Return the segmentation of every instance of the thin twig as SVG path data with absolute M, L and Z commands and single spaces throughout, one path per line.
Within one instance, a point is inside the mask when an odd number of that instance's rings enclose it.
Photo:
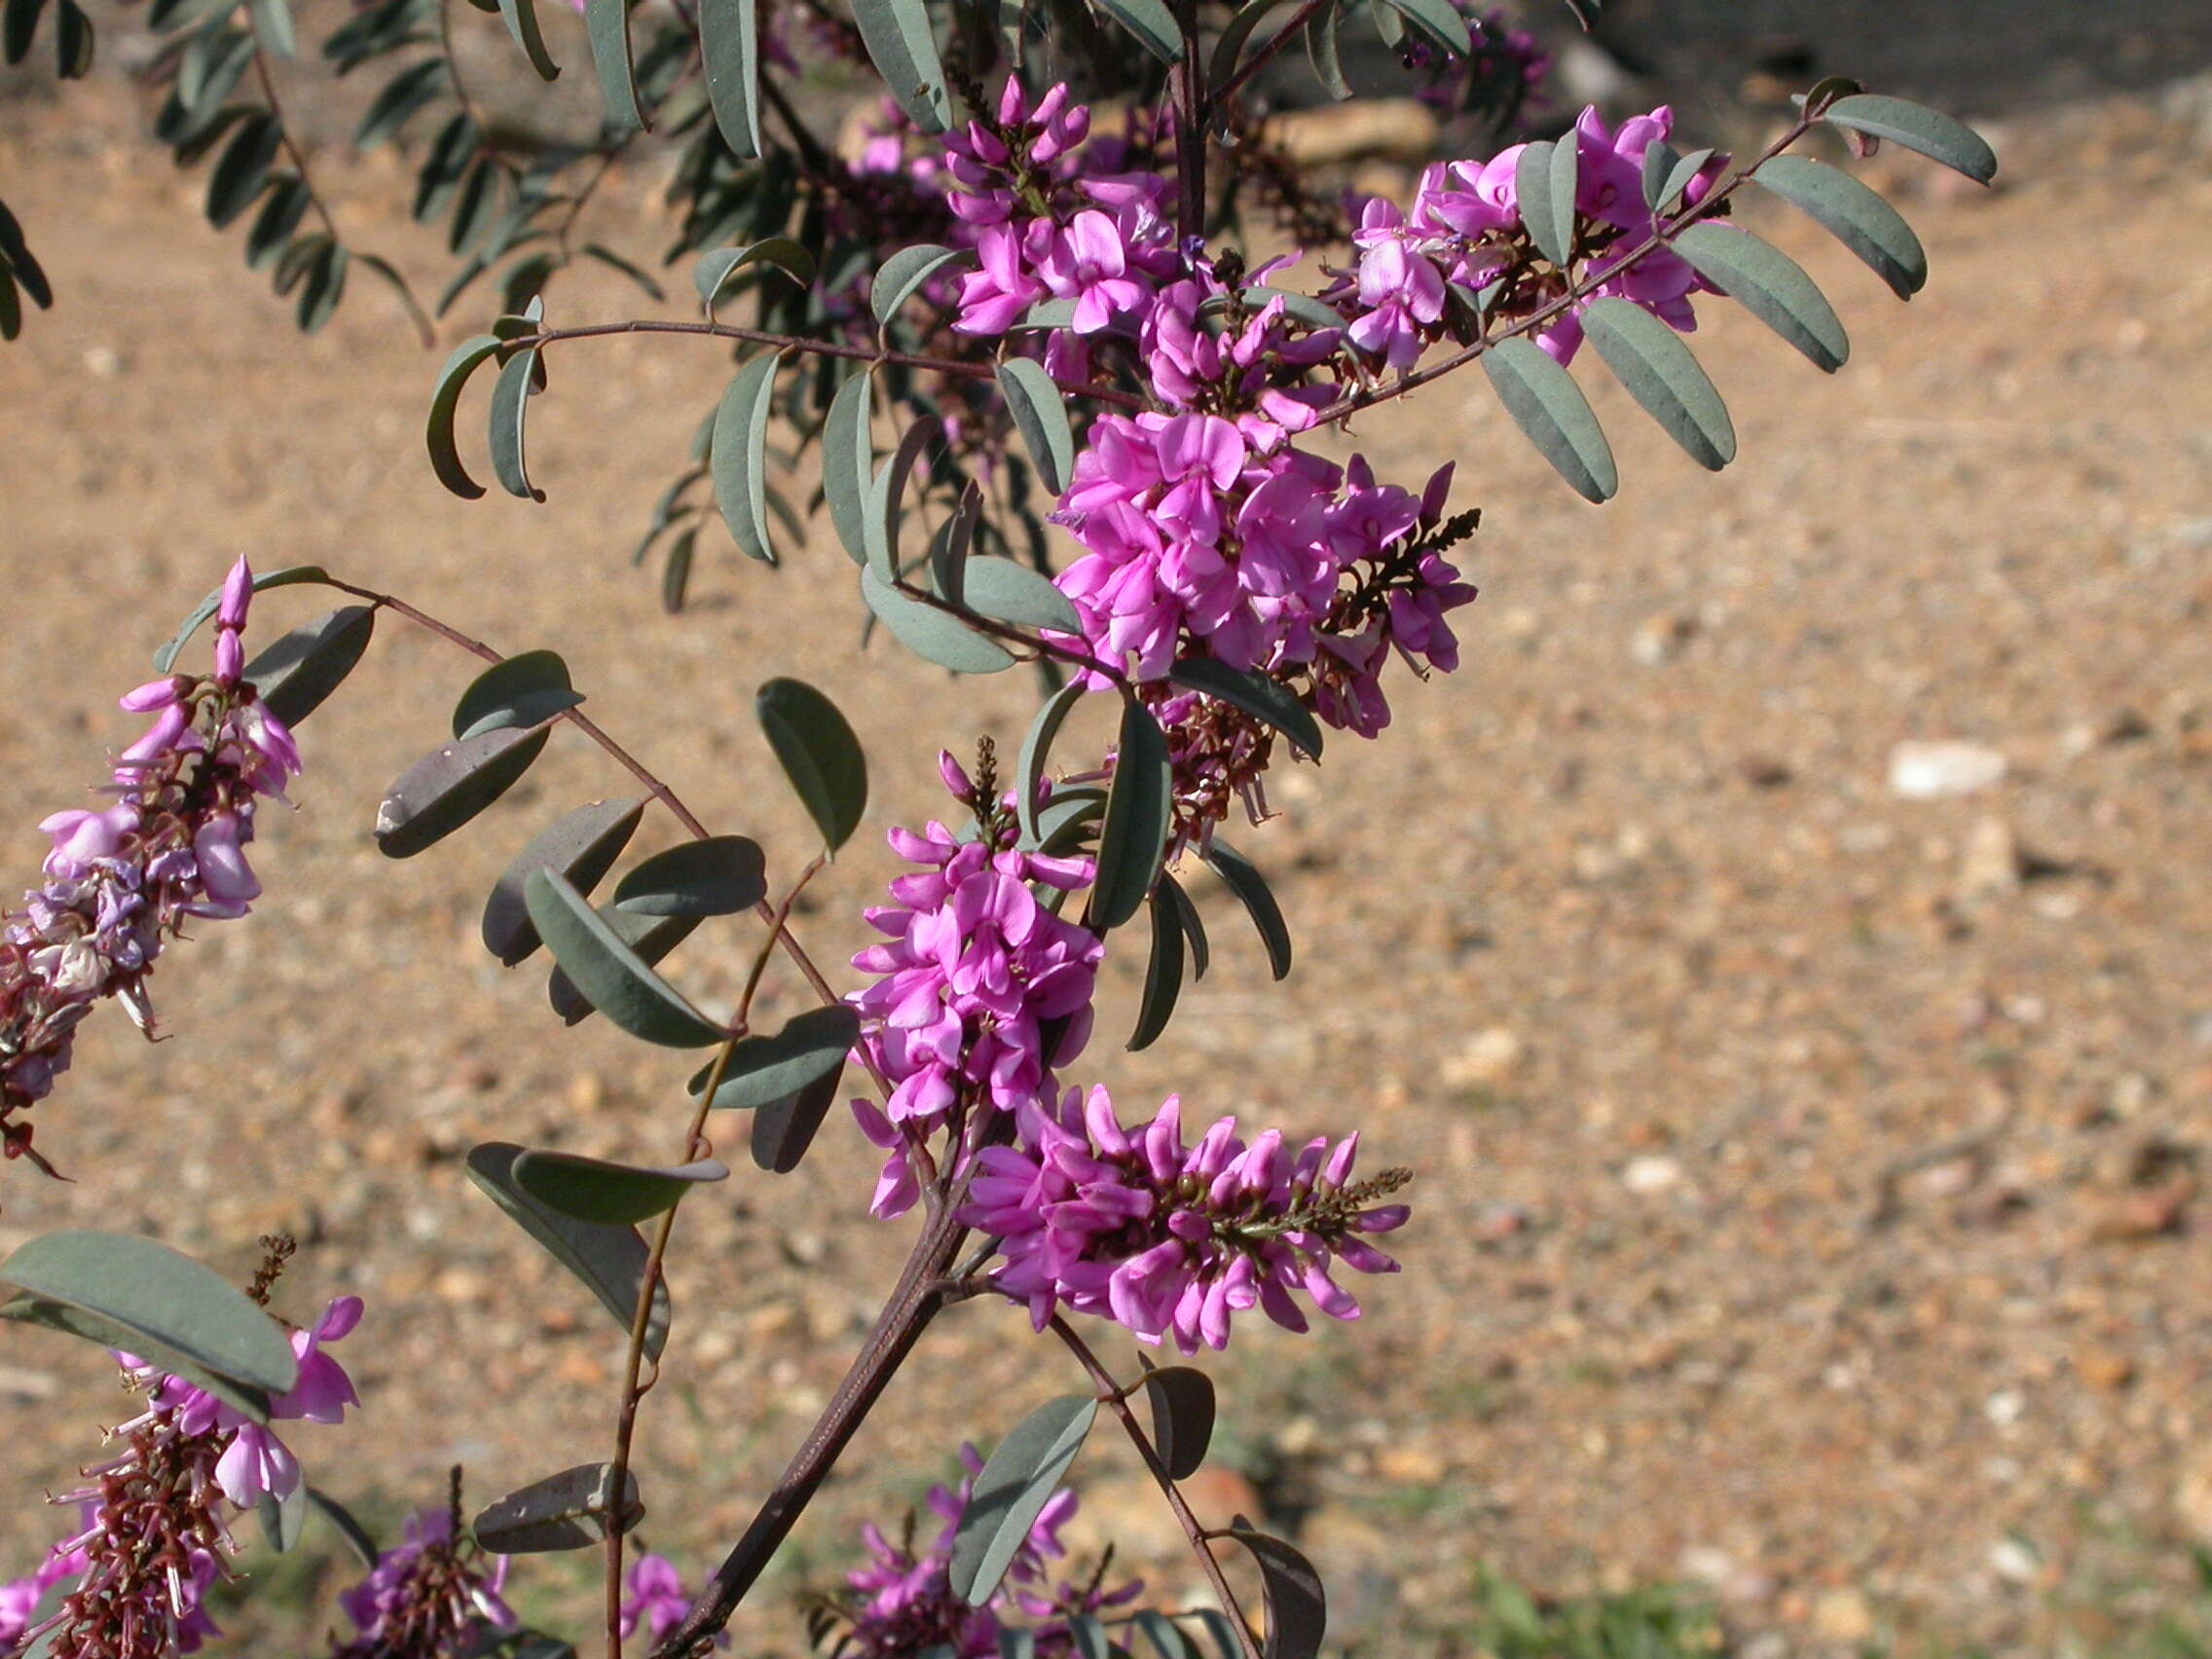
M 1084 1340 L 1056 1313 L 1049 1327 L 1068 1347 L 1095 1384 L 1098 1401 L 1115 1414 L 1145 1465 L 1161 1489 L 1218 1600 L 1237 1632 L 1246 1659 L 1262 1659 L 1262 1652 L 1211 1546 L 1209 1531 L 1196 1518 L 1128 1400 L 1128 1394 Z
M 1290 40 L 1326 8 L 1339 0 L 1306 0 L 1286 24 L 1258 48 L 1221 83 L 1212 90 L 1203 109 L 1204 117 L 1210 121 L 1222 102 L 1235 93 L 1284 48 Z

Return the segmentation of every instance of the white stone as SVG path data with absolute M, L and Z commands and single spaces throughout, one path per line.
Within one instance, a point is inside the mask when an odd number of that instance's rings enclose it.
M 1984 745 L 1953 741 L 1927 742 L 1914 741 L 1898 744 L 1890 754 L 1889 786 L 1893 793 L 1905 799 L 1936 799 L 1967 795 L 1994 786 L 2007 775 L 2007 761 L 2002 754 Z

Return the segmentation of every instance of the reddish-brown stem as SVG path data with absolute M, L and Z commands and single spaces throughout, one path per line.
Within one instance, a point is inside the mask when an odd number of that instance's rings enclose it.
M 1224 100 L 1235 93 L 1283 49 L 1292 39 L 1327 6 L 1335 4 L 1338 0 L 1306 0 L 1286 24 L 1259 47 L 1219 85 L 1211 90 L 1205 103 L 1203 113 L 1209 121 Z
M 1196 1518 L 1128 1400 L 1128 1394 L 1082 1338 L 1056 1313 L 1050 1327 L 1083 1366 L 1095 1386 L 1098 1401 L 1116 1415 L 1135 1450 L 1164 1496 L 1208 1581 L 1239 1638 L 1246 1659 L 1262 1659 L 1261 1651 L 1209 1541 L 1212 1535 Z
M 1343 420 L 1354 413 L 1392 400 L 1477 359 L 1503 340 L 1528 335 L 1589 297 L 1601 284 L 1613 279 L 1694 223 L 1708 217 L 1763 165 L 1801 137 L 1814 125 L 1814 117 L 1803 116 L 1754 160 L 1662 224 L 1656 224 L 1646 240 L 1621 260 L 1606 260 L 1602 268 L 1590 267 L 1555 300 L 1435 363 L 1410 372 L 1387 385 L 1346 394 L 1320 412 L 1317 420 L 1324 424 Z

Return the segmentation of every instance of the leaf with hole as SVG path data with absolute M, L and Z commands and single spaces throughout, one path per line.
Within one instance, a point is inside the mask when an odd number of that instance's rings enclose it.
M 1809 158 L 1785 154 L 1771 158 L 1751 174 L 1752 179 L 1809 215 L 1838 239 L 1864 263 L 1901 299 L 1908 299 L 1925 285 L 1928 274 L 1927 256 L 1921 241 L 1900 214 L 1883 198 L 1852 175 Z
M 357 664 L 371 640 L 376 612 L 372 606 L 354 605 L 339 608 L 279 638 L 244 665 L 243 678 L 256 687 L 261 705 L 288 727 L 295 727 L 321 705 Z
M 746 361 L 724 391 L 714 418 L 710 458 L 716 504 L 740 550 L 749 557 L 773 566 L 777 562 L 767 535 L 765 494 L 766 439 L 781 351 L 764 352 Z
M 1998 165 L 1993 149 L 1981 136 L 1949 116 L 1911 101 L 1885 95 L 1862 93 L 1841 97 L 1823 110 L 1822 118 L 1833 125 L 1879 139 L 1887 139 L 1936 161 L 1982 184 L 1991 183 Z
M 513 1165 L 524 1150 L 510 1143 L 493 1142 L 477 1146 L 466 1157 L 466 1170 L 472 1180 L 522 1229 L 593 1293 L 623 1332 L 631 1330 L 649 1249 L 635 1228 L 615 1228 L 583 1223 L 558 1213 L 523 1192 L 514 1180 Z M 648 1358 L 659 1358 L 672 1314 L 665 1279 L 656 1283 L 652 1310 L 647 1323 L 645 1351 Z
M 1849 340 L 1831 306 L 1797 262 L 1750 232 L 1706 221 L 1689 227 L 1675 240 L 1674 249 L 1702 276 L 1755 315 L 1825 372 L 1835 373 L 1849 357 Z
M 1132 699 L 1124 702 L 1113 777 L 1099 838 L 1097 872 L 1087 909 L 1088 924 L 1101 932 L 1128 921 L 1142 904 L 1161 866 L 1172 822 L 1169 748 L 1157 720 L 1142 704 Z
M 640 1167 L 556 1152 L 524 1150 L 512 1164 L 512 1177 L 523 1192 L 550 1209 L 583 1223 L 616 1227 L 636 1224 L 674 1208 L 694 1185 L 727 1180 L 729 1169 L 718 1161 L 700 1160 L 673 1168 Z
M 1272 977 L 1278 981 L 1287 977 L 1293 962 L 1292 943 L 1283 915 L 1270 888 L 1258 869 L 1224 838 L 1216 834 L 1200 855 L 1245 908 L 1260 935 L 1269 958 Z
M 513 967 L 536 951 L 541 941 L 524 900 L 524 886 L 530 874 L 546 867 L 560 871 L 578 892 L 588 894 L 612 866 L 642 821 L 645 802 L 638 797 L 596 801 L 567 813 L 533 839 L 500 875 L 487 901 L 479 932 L 487 949 L 505 966 Z
M 1023 832 L 1033 841 L 1039 838 L 1038 813 L 1045 795 L 1046 766 L 1051 745 L 1065 719 L 1086 690 L 1079 682 L 1071 682 L 1049 698 L 1033 719 L 1019 752 L 1015 776 L 1016 813 Z
M 1632 396 L 1693 460 L 1710 470 L 1717 470 L 1736 458 L 1736 436 L 1723 400 L 1682 339 L 1665 323 L 1633 302 L 1613 296 L 1593 300 L 1581 316 L 1586 338 Z
M 1168 678 L 1174 683 L 1226 702 L 1284 734 L 1310 758 L 1318 758 L 1322 751 L 1323 735 L 1316 718 L 1286 685 L 1261 673 L 1240 670 L 1216 658 L 1188 658 L 1171 665 Z
M 973 1607 L 989 1602 L 1033 1526 L 1081 1449 L 1096 1415 L 1096 1401 L 1086 1394 L 1054 1398 L 1031 1413 L 992 1451 L 973 1484 L 972 1496 L 953 1533 L 948 1581 L 954 1594 Z
M 555 651 L 540 649 L 512 655 L 487 669 L 462 693 L 451 718 L 455 738 L 466 739 L 496 730 L 535 727 L 584 700 L 573 688 L 565 661 Z
M 837 1004 L 801 1012 L 772 1036 L 748 1036 L 734 1046 L 711 1103 L 715 1109 L 758 1109 L 820 1084 L 825 1077 L 835 1082 L 859 1034 L 859 1016 L 849 1006 Z M 695 1075 L 689 1086 L 694 1099 L 705 1088 L 712 1066 Z
M 509 1493 L 479 1512 L 470 1525 L 476 1540 L 486 1550 L 504 1555 L 545 1553 L 584 1548 L 604 1541 L 610 1518 L 617 1510 L 613 1465 L 595 1463 L 573 1467 Z M 624 1531 L 634 1527 L 645 1514 L 633 1471 L 624 1469 L 619 1508 Z
M 1143 1383 L 1152 1415 L 1154 1445 L 1171 1480 L 1186 1480 L 1199 1469 L 1209 1446 L 1216 1419 L 1216 1394 L 1211 1379 L 1202 1371 L 1186 1365 L 1155 1370 L 1148 1369 Z
M 872 276 L 870 289 L 870 309 L 877 322 L 886 326 L 905 303 L 944 266 L 963 257 L 962 252 L 929 242 L 907 246 L 890 256 Z
M 1603 503 L 1618 491 L 1618 473 L 1612 455 L 1597 419 L 1570 375 L 1539 348 L 1525 339 L 1509 338 L 1498 341 L 1481 360 L 1493 387 L 1510 417 L 1544 458 L 1578 494 L 1594 503 Z
M 499 729 L 446 745 L 415 763 L 390 786 L 378 811 L 374 831 L 379 849 L 387 858 L 411 858 L 466 825 L 516 783 L 542 751 L 550 732 L 541 726 L 534 730 Z
M 925 659 L 958 674 L 990 674 L 1012 667 L 1016 659 L 1007 650 L 952 614 L 879 581 L 872 571 L 862 571 L 861 585 L 864 601 L 900 643 Z
M 764 682 L 756 697 L 756 716 L 785 773 L 831 853 L 840 849 L 858 827 L 868 797 L 866 756 L 855 733 L 833 702 L 817 688 L 795 679 L 780 678 Z
M 285 1328 L 212 1269 L 151 1239 L 121 1234 L 70 1230 L 42 1235 L 21 1244 L 0 1266 L 0 1280 L 26 1293 L 0 1312 L 65 1330 L 71 1324 L 30 1312 L 24 1300 L 88 1315 L 103 1332 L 120 1331 L 129 1339 L 116 1345 L 203 1384 L 209 1380 L 233 1385 L 212 1390 L 233 1403 L 242 1393 L 258 1420 L 265 1420 L 267 1399 L 291 1390 L 299 1369 Z
M 1010 357 L 999 364 L 996 381 L 1030 457 L 1049 490 L 1056 497 L 1066 491 L 1074 463 L 1075 444 L 1064 396 L 1040 362 L 1024 357 Z
M 581 992 L 619 1028 L 642 1040 L 670 1048 L 699 1047 L 724 1040 L 728 1033 L 705 1016 L 654 972 L 561 874 L 541 868 L 525 879 L 525 901 L 533 921 L 563 970 Z
M 1286 1542 L 1257 1531 L 1239 1515 L 1230 1533 L 1251 1553 L 1261 1571 L 1267 1615 L 1264 1659 L 1318 1659 L 1327 1627 L 1325 1592 L 1317 1572 L 1302 1554 Z
M 952 108 L 925 0 L 853 0 L 852 15 L 868 55 L 886 83 L 886 88 L 924 134 L 943 132 L 952 122 Z
M 751 909 L 765 897 L 764 855 L 757 842 L 735 834 L 689 840 L 647 858 L 623 876 L 611 900 L 616 910 L 643 916 L 719 916 Z

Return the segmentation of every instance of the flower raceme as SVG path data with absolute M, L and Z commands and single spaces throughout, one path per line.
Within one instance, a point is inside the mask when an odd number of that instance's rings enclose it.
M 519 1622 L 500 1595 L 508 1572 L 508 1558 L 490 1554 L 459 1531 L 452 1505 L 421 1510 L 404 1525 L 402 1545 L 383 1553 L 364 1580 L 340 1595 L 341 1605 L 358 1633 L 351 1641 L 333 1640 L 330 1659 L 446 1659 L 486 1650 L 485 1632 L 513 1632 Z
M 56 812 L 40 824 L 52 840 L 42 887 L 27 894 L 22 911 L 7 918 L 0 949 L 0 1140 L 8 1157 L 32 1156 L 30 1124 L 15 1116 L 44 1097 L 70 1062 L 76 1026 L 101 998 L 116 996 L 141 1029 L 152 1033 L 153 1013 L 145 982 L 165 942 L 192 920 L 243 917 L 261 889 L 245 858 L 260 797 L 277 796 L 300 768 L 299 752 L 289 732 L 242 681 L 242 634 L 252 594 L 252 572 L 242 557 L 229 573 L 216 613 L 213 674 L 207 677 L 171 676 L 140 685 L 121 700 L 126 711 L 154 717 L 150 728 L 117 757 L 109 790 L 113 805 Z
M 1333 1318 L 1357 1318 L 1359 1304 L 1330 1276 L 1337 1264 L 1366 1274 L 1396 1272 L 1396 1263 L 1368 1240 L 1404 1225 L 1407 1206 L 1376 1202 L 1405 1183 L 1398 1169 L 1357 1184 L 1350 1179 L 1359 1136 L 1314 1140 L 1293 1153 L 1274 1129 L 1241 1140 L 1234 1118 L 1219 1119 L 1192 1147 L 1183 1142 L 1179 1100 L 1170 1096 L 1149 1124 L 1133 1130 L 1121 1125 L 1104 1088 L 1023 1108 L 1015 1146 L 983 1148 L 960 1220 L 1000 1239 L 1003 1264 L 989 1275 L 995 1287 L 1027 1306 L 1039 1330 L 1061 1309 L 1107 1317 L 1150 1344 L 1171 1339 L 1184 1353 L 1227 1346 L 1234 1314 L 1256 1307 L 1287 1330 L 1305 1331 L 1309 1323 L 1294 1292 Z

